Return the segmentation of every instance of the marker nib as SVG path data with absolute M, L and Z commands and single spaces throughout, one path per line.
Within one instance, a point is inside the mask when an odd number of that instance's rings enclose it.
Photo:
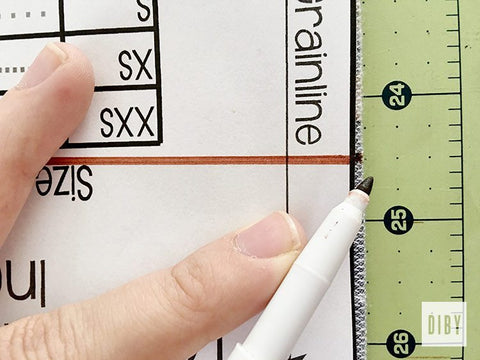
M 372 177 L 368 177 L 362 181 L 359 185 L 355 188 L 364 192 L 368 195 L 370 195 L 373 186 L 374 180 L 374 178 Z

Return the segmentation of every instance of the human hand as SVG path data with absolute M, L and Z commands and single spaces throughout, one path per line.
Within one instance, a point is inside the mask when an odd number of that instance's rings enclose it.
M 233 329 L 261 310 L 267 303 L 306 241 L 303 231 L 296 221 L 285 213 L 276 212 L 254 225 L 229 234 L 205 246 L 173 267 L 150 274 L 112 291 L 86 302 L 65 306 L 50 313 L 24 318 L 0 329 L 0 360 L 83 359 L 107 360 L 186 359 L 207 344 Z M 91 64 L 74 46 L 63 44 L 48 45 L 37 58 L 18 86 L 9 91 L 0 101 L 0 247 L 5 240 L 27 198 L 37 173 L 82 120 L 90 104 L 94 84 Z

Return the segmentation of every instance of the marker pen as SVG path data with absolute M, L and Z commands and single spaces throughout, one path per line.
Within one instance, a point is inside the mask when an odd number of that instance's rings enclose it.
M 368 177 L 349 193 L 346 199 L 331 211 L 294 263 L 281 284 L 243 344 L 237 344 L 228 360 L 287 360 L 291 351 L 324 295 L 342 263 L 362 223 L 364 213 L 369 201 L 369 196 L 373 183 L 373 177 Z

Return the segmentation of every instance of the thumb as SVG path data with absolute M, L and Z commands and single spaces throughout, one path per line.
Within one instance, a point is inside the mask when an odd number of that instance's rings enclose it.
M 218 338 L 241 324 L 264 308 L 305 243 L 305 237 L 302 229 L 292 217 L 282 212 L 276 212 L 251 227 L 230 234 L 202 248 L 171 268 L 148 275 L 100 297 L 81 303 L 64 307 L 52 313 L 20 320 L 0 330 L 0 359 L 14 353 L 13 359 L 103 359 L 110 360 L 185 359 L 192 355 L 209 342 Z

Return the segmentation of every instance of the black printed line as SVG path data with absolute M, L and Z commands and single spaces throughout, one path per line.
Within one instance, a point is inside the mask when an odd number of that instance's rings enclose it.
M 64 0 L 59 0 L 58 6 L 59 16 L 59 34 L 60 40 L 61 42 L 65 42 L 65 25 L 64 6 Z
M 107 28 L 90 29 L 63 31 L 63 33 L 60 31 L 51 32 L 33 33 L 12 34 L 6 35 L 0 35 L 0 41 L 19 40 L 31 39 L 46 38 L 58 38 L 63 35 L 66 37 L 80 36 L 91 35 L 99 35 L 133 33 L 154 32 L 154 26 L 140 26 L 138 27 L 129 27 Z

